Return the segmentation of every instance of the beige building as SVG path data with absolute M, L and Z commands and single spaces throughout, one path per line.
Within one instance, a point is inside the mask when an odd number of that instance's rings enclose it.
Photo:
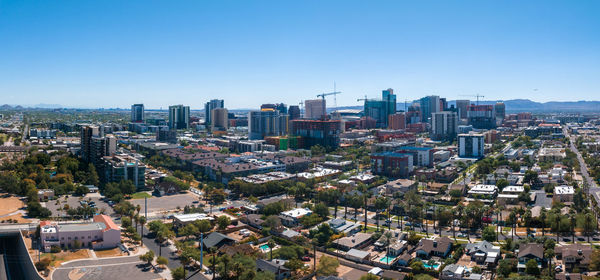
M 223 131 L 228 129 L 229 123 L 228 114 L 228 110 L 225 108 L 216 108 L 211 111 L 211 131 L 221 130 Z

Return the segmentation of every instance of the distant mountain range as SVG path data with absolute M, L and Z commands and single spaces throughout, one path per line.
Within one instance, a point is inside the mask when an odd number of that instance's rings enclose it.
M 519 112 L 532 112 L 536 113 L 549 112 L 564 112 L 571 113 L 584 112 L 588 113 L 592 112 L 596 112 L 600 113 L 600 101 L 563 101 L 537 102 L 527 99 L 515 99 L 511 100 L 503 100 L 506 106 L 506 111 L 510 113 Z M 50 109 L 67 108 L 59 104 L 55 104 L 19 105 L 11 105 L 5 104 L 0 106 L 0 110 L 5 110 L 29 108 L 46 109 Z M 336 109 L 354 109 L 362 110 L 363 106 L 359 105 L 357 106 L 341 106 Z M 480 101 L 479 105 L 494 105 L 497 101 Z M 253 109 L 231 109 L 232 112 L 246 112 Z M 398 110 L 405 110 L 405 103 L 397 103 Z M 455 99 L 447 102 L 449 105 L 455 105 Z M 335 110 L 335 108 L 327 108 L 328 112 Z M 471 100 L 472 104 L 477 101 Z M 412 102 L 407 104 L 410 106 Z
M 480 101 L 479 105 L 493 105 L 499 102 L 504 102 L 506 106 L 506 112 L 514 113 L 517 112 L 535 112 L 539 113 L 544 112 L 567 112 L 571 113 L 580 112 L 596 112 L 600 113 L 600 101 L 563 101 L 537 102 L 526 99 L 512 99 L 514 100 L 490 101 Z M 363 106 L 346 106 L 344 107 L 339 107 L 339 109 L 363 109 Z M 397 106 L 398 110 L 405 110 L 405 103 L 398 103 Z M 448 101 L 448 105 L 455 105 L 455 100 Z M 473 104 L 478 102 L 471 100 Z M 410 106 L 412 102 L 407 105 Z

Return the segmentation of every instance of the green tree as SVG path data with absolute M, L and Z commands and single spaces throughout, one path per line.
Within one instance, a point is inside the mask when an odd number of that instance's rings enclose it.
M 496 241 L 497 236 L 496 229 L 494 226 L 488 226 L 486 227 L 485 227 L 482 234 L 482 238 L 487 241 L 489 242 L 493 242 Z
M 540 274 L 540 272 L 537 261 L 534 259 L 530 259 L 525 265 L 525 270 L 526 274 L 530 275 L 534 275 L 536 276 Z
M 327 256 L 322 256 L 319 261 L 316 272 L 318 276 L 333 276 L 337 275 L 337 269 L 339 266 L 339 261 L 335 258 Z
M 154 259 L 155 256 L 153 250 L 152 252 L 151 250 L 144 254 L 139 256 L 139 259 L 148 263 L 148 265 L 150 265 Z
M 369 273 L 366 274 L 360 277 L 360 280 L 378 280 L 379 278 L 379 277 L 373 274 Z
M 177 268 L 171 271 L 172 278 L 175 280 L 184 280 L 185 278 L 185 271 L 183 267 L 177 267 Z
M 224 215 L 217 217 L 217 222 L 219 229 L 224 229 L 228 227 L 226 226 L 229 226 L 231 222 L 230 218 Z

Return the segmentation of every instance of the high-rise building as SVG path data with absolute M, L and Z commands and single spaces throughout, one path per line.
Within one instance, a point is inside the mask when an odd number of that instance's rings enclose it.
M 89 126 L 84 126 L 81 128 L 80 139 L 80 154 L 83 160 L 87 162 L 90 162 L 92 149 L 91 144 L 92 146 L 92 138 L 94 137 L 98 137 L 99 135 L 99 127 L 97 126 L 87 125 Z
M 365 100 L 364 107 L 364 113 L 365 117 L 374 119 L 376 122 L 376 128 L 384 128 L 388 127 L 388 116 L 396 113 L 396 96 L 393 92 L 393 89 L 382 90 L 382 100 L 370 99 Z
M 420 99 L 421 119 L 422 122 L 428 122 L 431 117 L 432 112 L 433 113 L 440 112 L 441 110 L 440 106 L 441 104 L 439 96 L 427 96 Z
M 181 105 L 174 105 L 169 107 L 169 127 L 172 129 L 188 129 L 190 120 L 190 107 Z
M 456 112 L 444 111 L 443 112 L 432 113 L 431 124 L 431 138 L 434 140 L 452 140 L 456 137 L 457 133 L 458 125 L 458 118 Z
M 320 145 L 327 148 L 331 148 L 335 149 L 339 146 L 341 130 L 341 120 L 318 120 L 298 119 L 292 121 L 292 134 L 295 136 L 301 136 L 303 140 L 305 148 L 309 148 L 315 145 Z
M 145 121 L 144 114 L 144 105 L 142 104 L 133 104 L 131 107 L 131 122 L 136 123 L 142 123 Z
M 494 110 L 494 105 L 469 105 L 467 114 L 470 125 L 477 129 L 490 129 L 496 127 L 496 122 Z
M 440 111 L 444 111 L 448 110 L 448 106 L 447 99 L 445 98 L 440 98 Z
M 290 121 L 291 120 L 298 119 L 301 117 L 301 113 L 300 109 L 298 105 L 290 105 L 288 111 Z
M 467 119 L 467 115 L 468 107 L 470 104 L 470 100 L 456 100 L 456 106 L 458 110 L 458 115 L 460 119 Z
M 393 92 L 393 89 L 389 88 L 387 89 L 382 91 L 382 99 L 386 104 L 386 120 L 388 116 L 396 113 L 396 96 Z
M 95 136 L 91 138 L 90 151 L 89 162 L 93 163 L 99 170 L 102 166 L 102 158 L 106 156 L 110 156 L 116 153 L 116 146 L 117 148 L 116 138 L 112 135 L 107 135 L 102 137 L 100 136 Z
M 288 134 L 288 129 L 289 115 L 285 114 L 281 114 L 279 111 L 271 109 L 265 109 L 260 111 L 250 111 L 248 115 L 248 136 L 250 140 L 261 140 L 268 136 L 282 136 Z
M 314 119 L 318 120 L 323 118 L 323 112 L 325 112 L 326 105 L 326 101 L 321 99 L 315 99 L 313 100 L 305 100 L 305 111 L 304 118 L 309 119 Z
M 472 133 L 468 134 L 458 134 L 458 145 L 459 157 L 472 158 L 480 158 L 484 156 L 484 134 L 479 134 Z
M 205 125 L 207 125 L 211 124 L 211 112 L 213 109 L 220 108 L 224 108 L 224 100 L 214 99 L 212 100 L 211 100 L 205 104 Z
M 388 128 L 391 129 L 395 130 L 404 129 L 406 128 L 406 113 L 395 113 L 397 114 L 388 115 Z
M 131 180 L 138 190 L 145 188 L 145 172 L 146 166 L 137 159 L 131 156 L 123 154 L 118 155 L 108 156 L 103 158 L 104 166 L 102 172 L 98 172 L 103 183 L 114 182 L 119 182 L 123 180 Z
M 502 123 L 502 122 L 505 118 L 506 112 L 505 108 L 505 104 L 502 102 L 497 102 L 494 106 L 495 115 L 496 119 L 497 125 Z
M 276 103 L 274 104 L 262 104 L 261 106 L 261 110 L 270 109 L 276 110 L 283 114 L 287 114 L 288 112 L 286 105 L 282 103 Z
M 225 131 L 228 129 L 229 125 L 228 110 L 225 108 L 216 108 L 211 111 L 211 131 Z

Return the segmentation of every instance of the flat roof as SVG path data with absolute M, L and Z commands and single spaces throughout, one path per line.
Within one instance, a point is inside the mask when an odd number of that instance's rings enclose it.
M 58 231 L 61 232 L 72 232 L 85 231 L 102 230 L 106 228 L 106 224 L 99 222 L 93 222 L 95 223 L 74 224 L 61 224 L 57 225 Z

